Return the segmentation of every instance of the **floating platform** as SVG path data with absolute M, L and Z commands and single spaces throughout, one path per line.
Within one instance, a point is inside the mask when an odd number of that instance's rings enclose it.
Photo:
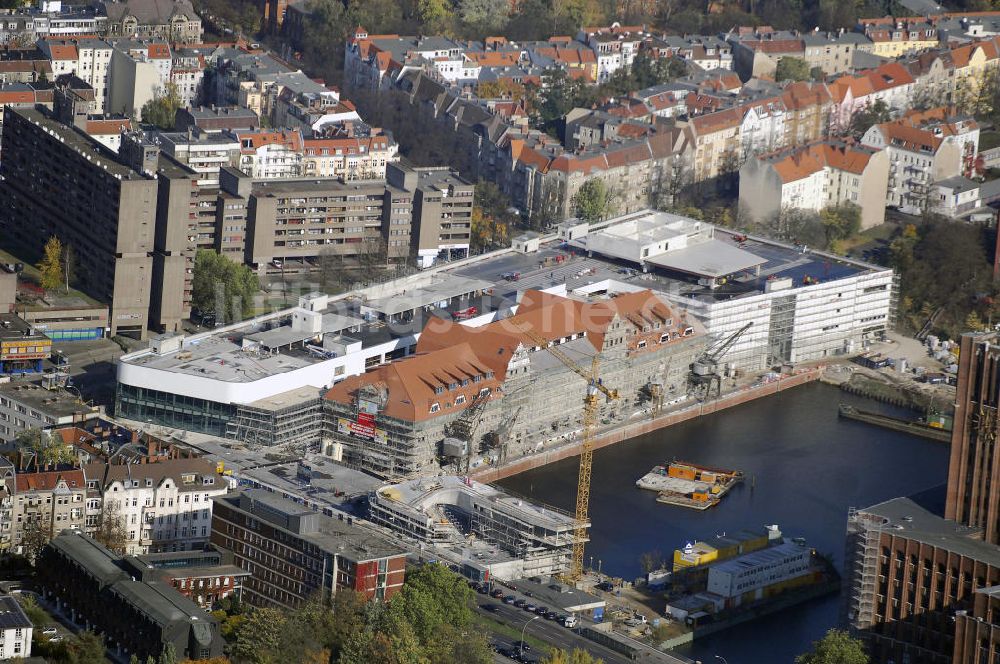
M 636 482 L 636 486 L 642 489 L 655 491 L 659 494 L 657 498 L 658 502 L 700 510 L 705 510 L 719 503 L 724 495 L 743 479 L 743 474 L 739 471 L 719 469 L 682 462 L 673 462 L 666 465 L 658 465 Z
M 839 415 L 843 417 L 902 432 L 908 433 L 941 442 L 951 443 L 951 432 L 943 427 L 937 427 L 922 421 L 913 421 L 858 409 L 842 403 L 839 408 Z

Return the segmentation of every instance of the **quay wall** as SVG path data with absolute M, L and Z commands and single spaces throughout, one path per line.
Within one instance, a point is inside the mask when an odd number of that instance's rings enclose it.
M 747 386 L 710 401 L 696 404 L 652 418 L 632 420 L 612 429 L 598 432 L 593 443 L 593 450 L 611 445 L 667 427 L 787 390 L 819 379 L 826 367 L 816 367 L 789 375 L 782 375 L 777 379 L 755 387 Z M 489 466 L 477 469 L 470 473 L 473 479 L 486 483 L 493 482 L 580 454 L 582 443 L 576 440 L 517 459 L 502 466 Z

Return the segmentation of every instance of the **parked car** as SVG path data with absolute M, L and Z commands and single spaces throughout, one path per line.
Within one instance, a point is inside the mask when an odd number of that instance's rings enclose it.
M 574 615 L 567 615 L 562 619 L 562 623 L 564 627 L 572 629 L 577 626 L 578 622 L 578 618 Z
M 504 596 L 503 590 L 498 588 L 499 589 L 494 589 L 490 594 L 493 598 L 500 599 L 502 599 Z
M 42 632 L 43 635 L 56 635 L 57 631 L 56 627 L 52 626 L 48 626 L 43 629 Z
M 516 600 L 516 598 L 512 595 L 508 595 L 503 598 L 504 603 L 510 605 L 511 605 L 515 604 Z
M 531 604 L 527 604 L 522 608 L 526 611 L 533 613 L 535 612 L 537 607 L 535 605 Z
M 538 615 L 543 616 L 549 612 L 549 608 L 544 606 L 540 605 L 536 607 L 535 611 Z
M 526 600 L 522 598 L 518 598 L 513 603 L 515 607 L 520 608 L 524 608 L 527 604 Z
M 558 614 L 554 611 L 550 611 L 545 614 L 545 619 L 554 621 L 558 619 L 559 618 L 559 614 Z
M 608 581 L 603 581 L 598 583 L 596 587 L 600 590 L 607 592 L 611 592 L 615 589 L 612 583 Z

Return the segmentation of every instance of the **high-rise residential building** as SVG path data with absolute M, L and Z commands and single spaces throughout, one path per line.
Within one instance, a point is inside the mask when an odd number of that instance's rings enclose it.
M 412 195 L 413 216 L 414 222 L 411 234 L 411 249 L 421 267 L 430 267 L 440 255 L 445 255 L 451 259 L 468 257 L 470 246 L 474 185 L 460 177 L 458 173 L 446 167 L 435 167 L 421 168 L 399 163 L 391 163 L 386 166 L 386 176 L 389 185 Z M 390 248 L 393 240 L 390 229 Z
M 110 333 L 145 338 L 148 325 L 157 186 L 153 177 L 122 164 L 111 153 L 78 130 L 61 124 L 43 109 L 6 109 L 3 136 L 5 157 L 0 168 L 0 196 L 5 202 L 0 213 L 0 228 L 3 246 L 26 258 L 38 257 L 51 236 L 72 248 L 77 262 L 76 287 L 111 306 Z
M 981 530 L 983 538 L 989 543 L 1000 544 L 1000 485 L 994 480 L 1000 472 L 1000 458 L 996 446 L 998 428 L 997 409 L 1000 404 L 1000 381 L 997 376 L 1000 365 L 1000 348 L 997 344 L 997 334 L 993 332 L 985 334 L 967 334 L 962 336 L 959 359 L 959 369 L 949 469 L 945 517 Z

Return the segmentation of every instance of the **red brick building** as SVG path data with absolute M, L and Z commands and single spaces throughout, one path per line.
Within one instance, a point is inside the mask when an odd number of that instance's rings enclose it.
M 300 504 L 263 490 L 252 490 L 215 499 L 211 538 L 212 545 L 232 553 L 235 564 L 251 574 L 244 582 L 241 598 L 252 605 L 294 608 L 313 596 L 332 594 L 343 588 L 355 589 L 371 599 L 387 600 L 402 588 L 405 577 L 406 551 L 385 539 L 373 529 L 355 523 L 352 517 L 334 518 L 314 512 Z

